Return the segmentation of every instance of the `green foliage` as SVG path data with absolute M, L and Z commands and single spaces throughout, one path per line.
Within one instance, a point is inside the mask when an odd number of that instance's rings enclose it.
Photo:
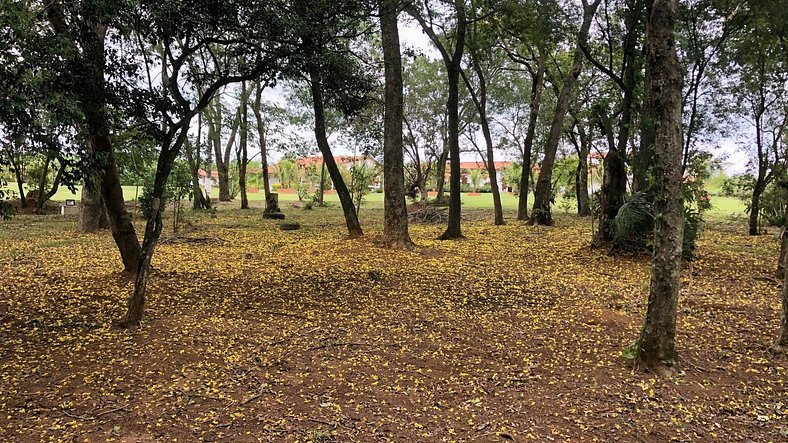
M 653 196 L 650 190 L 644 190 L 626 197 L 625 201 L 611 224 L 614 248 L 621 250 L 629 250 L 641 248 L 651 249 L 653 242 L 654 219 Z M 682 250 L 683 257 L 688 260 L 693 260 L 696 256 L 696 244 L 703 227 L 703 211 L 699 210 L 690 202 L 685 201 L 684 208 L 684 232 Z
M 611 223 L 611 231 L 613 238 L 614 245 L 620 248 L 626 248 L 630 246 L 638 246 L 644 243 L 643 234 L 653 230 L 653 199 L 649 191 L 641 191 L 625 198 L 625 202 L 620 208 L 616 216 Z
M 188 165 L 183 161 L 177 161 L 174 165 L 167 182 L 161 203 L 163 209 L 166 203 L 174 200 L 178 202 L 184 197 L 190 195 L 191 191 L 191 174 Z M 138 198 L 139 208 L 142 215 L 147 221 L 153 214 L 153 176 L 149 176 L 145 183 L 142 193 Z
M 470 170 L 469 174 L 469 178 L 472 192 L 477 192 L 483 178 L 484 178 L 485 174 L 483 170 L 478 168 Z
M 785 225 L 786 206 L 788 201 L 788 190 L 774 182 L 769 185 L 761 196 L 760 204 L 762 220 L 766 224 L 781 227 Z

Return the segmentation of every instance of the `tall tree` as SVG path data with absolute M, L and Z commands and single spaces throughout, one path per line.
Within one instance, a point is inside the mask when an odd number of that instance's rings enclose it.
M 552 174 L 565 117 L 569 106 L 570 98 L 582 69 L 583 61 L 582 47 L 586 45 L 591 24 L 601 0 L 595 0 L 591 3 L 587 0 L 583 0 L 583 19 L 577 35 L 577 40 L 573 54 L 570 72 L 565 77 L 556 104 L 548 138 L 545 146 L 544 155 L 536 185 L 534 196 L 534 204 L 531 216 L 531 222 L 542 225 L 552 225 L 551 201 L 552 197 Z
M 611 225 L 624 201 L 627 180 L 626 169 L 627 148 L 632 138 L 634 122 L 638 109 L 637 95 L 641 78 L 640 71 L 642 63 L 640 44 L 643 28 L 643 18 L 645 7 L 643 0 L 625 0 L 617 5 L 616 11 L 610 11 L 608 0 L 605 0 L 604 13 L 601 18 L 604 22 L 600 31 L 602 40 L 595 50 L 584 44 L 582 48 L 588 60 L 609 79 L 617 97 L 611 100 L 616 106 L 611 112 L 604 98 L 599 100 L 594 109 L 596 123 L 607 142 L 607 153 L 605 154 L 602 187 L 600 195 L 600 228 L 597 232 L 596 242 L 607 242 L 612 239 Z M 645 175 L 649 164 L 633 161 L 635 181 L 639 183 L 641 174 Z M 643 157 L 635 154 L 636 159 Z M 623 21 L 618 17 L 623 14 Z
M 408 215 L 405 198 L 403 139 L 403 117 L 404 101 L 400 45 L 398 28 L 399 0 L 380 0 L 380 21 L 384 62 L 385 87 L 384 98 L 384 153 L 383 172 L 385 185 L 384 190 L 384 236 L 387 246 L 409 249 L 413 247 L 408 231 Z
M 462 61 L 465 45 L 467 24 L 465 0 L 452 0 L 451 4 L 453 16 L 454 29 L 446 35 L 439 35 L 435 30 L 436 25 L 435 21 L 441 18 L 428 1 L 423 3 L 420 8 L 412 6 L 407 9 L 408 13 L 417 20 L 423 30 L 440 53 L 446 69 L 448 85 L 448 94 L 446 106 L 448 117 L 448 152 L 450 164 L 450 192 L 448 225 L 446 230 L 439 238 L 444 240 L 462 238 L 461 227 L 460 153 L 459 134 L 460 130 L 459 107 L 459 81 L 462 68 Z M 447 40 L 453 40 L 453 48 L 448 44 Z M 448 21 L 447 17 L 442 18 Z
M 126 208 L 118 173 L 110 134 L 112 129 L 107 107 L 113 97 L 105 79 L 107 72 L 107 53 L 117 55 L 118 51 L 108 51 L 106 47 L 107 32 L 110 26 L 117 26 L 123 4 L 117 1 L 99 5 L 91 1 L 65 2 L 54 0 L 45 3 L 46 15 L 53 30 L 68 50 L 59 55 L 67 58 L 72 69 L 69 76 L 80 79 L 73 86 L 73 92 L 84 116 L 90 153 L 94 159 L 93 166 L 94 175 L 89 176 L 84 189 L 92 190 L 94 182 L 100 182 L 101 198 L 106 209 L 115 242 L 120 252 L 124 268 L 127 272 L 135 272 L 140 259 L 141 249 L 131 217 Z M 90 213 L 94 217 L 101 217 L 99 198 L 89 197 L 83 191 L 83 197 L 95 207 Z M 110 65 L 115 69 L 126 69 L 126 64 L 113 58 Z M 101 226 L 100 222 L 93 221 L 84 226 Z
M 678 0 L 647 0 L 648 21 L 646 26 L 647 62 L 651 68 L 651 81 L 649 86 L 654 114 L 655 139 L 654 152 L 654 212 L 655 216 L 654 251 L 648 305 L 644 324 L 635 346 L 638 360 L 648 365 L 660 365 L 671 366 L 676 363 L 675 338 L 678 294 L 679 295 L 684 220 L 681 165 L 682 149 L 682 91 L 683 77 L 676 51 L 676 42 L 674 31 L 678 6 Z
M 491 54 L 490 49 L 493 41 L 489 27 L 482 19 L 490 13 L 486 9 L 472 3 L 471 8 L 472 14 L 467 34 L 466 43 L 472 71 L 475 76 L 476 84 L 472 82 L 469 75 L 462 69 L 461 74 L 477 111 L 486 149 L 483 158 L 491 187 L 493 199 L 495 225 L 504 225 L 504 221 L 498 176 L 495 166 L 494 146 L 488 113 L 488 82 L 491 78 L 489 71 L 495 70 L 485 69 L 486 65 L 492 64 L 500 66 L 503 60 L 495 60 L 497 54 Z
M 241 200 L 241 209 L 248 209 L 249 205 L 246 188 L 247 178 L 247 167 L 249 162 L 247 149 L 249 124 L 248 117 L 248 98 L 251 90 L 247 89 L 247 85 L 245 81 L 241 82 L 240 106 L 240 132 L 239 143 L 237 153 L 238 173 L 239 185 Z

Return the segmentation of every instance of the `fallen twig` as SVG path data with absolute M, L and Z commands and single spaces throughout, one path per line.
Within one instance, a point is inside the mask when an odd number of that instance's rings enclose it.
M 121 406 L 104 411 L 93 416 L 81 416 L 74 414 L 69 413 L 67 410 L 63 410 L 64 415 L 69 416 L 67 417 L 88 421 L 92 421 L 97 419 L 105 415 L 122 410 L 125 410 L 130 404 L 126 404 Z

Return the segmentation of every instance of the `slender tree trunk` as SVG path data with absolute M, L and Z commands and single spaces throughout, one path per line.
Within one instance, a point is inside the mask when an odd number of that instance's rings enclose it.
M 632 169 L 633 177 L 633 184 L 632 188 L 633 192 L 638 192 L 647 189 L 648 185 L 648 172 L 651 166 L 653 160 L 654 132 L 653 111 L 650 96 L 650 92 L 646 87 L 645 96 L 641 107 L 640 120 L 640 140 L 638 149 L 634 156 Z M 644 71 L 644 84 L 650 84 L 651 80 L 651 67 L 646 65 Z
M 321 162 L 321 173 L 318 194 L 318 203 L 320 206 L 324 205 L 325 178 L 325 172 L 326 164 L 324 158 Z
M 459 135 L 459 63 L 452 63 L 447 66 L 448 76 L 448 99 L 447 103 L 448 119 L 449 145 L 450 187 L 448 225 L 446 230 L 438 239 L 444 240 L 462 238 L 461 227 L 461 186 L 460 179 L 461 175 L 460 162 Z
M 756 112 L 755 120 L 756 126 L 756 144 L 758 156 L 758 175 L 752 193 L 749 218 L 749 236 L 760 235 L 759 225 L 758 225 L 760 214 L 760 198 L 767 185 L 766 180 L 767 168 L 766 159 L 763 147 L 761 119 L 764 108 L 761 101 Z
M 147 286 L 150 275 L 150 264 L 163 228 L 162 214 L 165 209 L 163 197 L 166 187 L 166 183 L 179 152 L 187 137 L 187 129 L 178 132 L 175 138 L 168 134 L 163 141 L 155 175 L 152 202 L 152 214 L 147 222 L 136 274 L 134 290 L 127 303 L 127 313 L 121 321 L 119 326 L 128 327 L 139 325 L 143 317 Z M 189 127 L 188 117 L 183 124 L 184 129 Z
M 356 238 L 362 236 L 363 232 L 358 219 L 353 199 L 344 181 L 331 151 L 328 141 L 326 132 L 324 110 L 322 87 L 317 72 L 310 72 L 310 87 L 313 100 L 313 104 L 315 119 L 315 132 L 317 143 L 342 206 L 347 228 L 350 238 Z
M 6 152 L 10 164 L 13 169 L 20 197 L 21 208 L 25 208 L 27 205 L 27 201 L 24 189 L 24 181 L 22 177 L 22 159 L 20 154 L 18 161 L 15 158 L 13 151 L 19 152 L 21 149 L 21 142 L 15 142 L 15 149 L 13 150 L 7 146 L 6 148 Z
M 255 100 L 252 106 L 257 125 L 258 139 L 261 157 L 261 170 L 263 181 L 266 204 L 265 213 L 276 212 L 280 212 L 277 204 L 275 208 L 268 204 L 272 202 L 268 160 L 267 157 L 267 141 L 265 133 L 265 123 L 262 116 L 262 99 L 263 87 L 262 82 L 257 81 L 255 91 Z
M 591 215 L 590 200 L 588 189 L 588 156 L 589 152 L 588 148 L 584 147 L 579 153 L 579 157 L 575 180 L 576 187 L 577 209 L 578 216 L 585 217 Z
M 529 120 L 524 145 L 521 174 L 519 186 L 518 207 L 517 219 L 523 221 L 528 219 L 528 195 L 530 191 L 530 180 L 532 165 L 531 160 L 533 143 L 537 124 L 546 67 L 546 52 L 540 48 L 539 53 L 539 58 L 536 75 L 532 80 L 531 98 L 529 106 Z
M 61 159 L 59 162 L 59 166 L 51 186 L 48 190 L 44 191 L 45 184 L 45 180 L 42 180 L 36 207 L 36 213 L 43 213 L 45 205 L 57 192 L 63 177 L 67 164 L 65 160 Z
M 448 149 L 444 149 L 441 153 L 438 159 L 438 163 L 437 168 L 438 175 L 436 178 L 436 198 L 439 202 L 443 199 L 445 183 L 446 165 L 448 158 Z
M 760 204 L 761 195 L 765 186 L 761 177 L 759 177 L 754 188 L 753 188 L 750 205 L 749 222 L 749 235 L 755 236 L 760 234 L 759 226 Z
M 779 280 L 783 278 L 786 270 L 785 263 L 788 258 L 788 240 L 785 239 L 788 237 L 788 204 L 784 215 L 784 223 L 781 232 L 781 248 L 776 272 L 776 276 Z M 783 192 L 788 194 L 788 190 L 784 189 Z
M 390 247 L 412 249 L 413 245 L 408 232 L 408 214 L 405 197 L 403 144 L 403 93 L 402 72 L 399 35 L 397 25 L 399 0 L 380 0 L 380 16 L 385 79 L 384 140 L 384 162 L 383 166 L 384 182 L 384 242 Z
M 551 203 L 552 195 L 552 174 L 565 116 L 567 112 L 571 95 L 577 79 L 581 73 L 584 57 L 581 47 L 587 44 L 589 30 L 598 6 L 602 0 L 595 0 L 590 4 L 585 0 L 583 0 L 584 15 L 582 24 L 577 36 L 578 42 L 574 50 L 572 67 L 569 74 L 565 79 L 558 97 L 549 135 L 545 148 L 544 158 L 542 162 L 537 182 L 531 219 L 533 223 L 544 225 L 552 225 Z
M 47 153 L 42 173 L 39 179 L 37 191 L 38 192 L 35 206 L 34 211 L 37 215 L 43 212 L 43 208 L 45 203 L 44 196 L 46 184 L 46 180 L 49 172 L 49 166 L 52 160 L 52 157 L 50 153 Z
M 240 154 L 238 160 L 239 182 L 241 201 L 241 209 L 248 209 L 249 207 L 246 185 L 248 156 L 247 146 L 248 138 L 248 117 L 247 102 L 248 96 L 246 86 L 246 81 L 242 82 L 241 97 L 241 107 L 240 111 L 241 115 L 239 148 Z
M 493 143 L 487 113 L 487 90 L 485 77 L 478 60 L 475 50 L 471 50 L 471 64 L 478 79 L 479 79 L 478 94 L 474 91 L 473 86 L 463 71 L 462 75 L 468 90 L 471 94 L 474 103 L 479 114 L 480 122 L 486 146 L 486 157 L 485 164 L 491 186 L 491 192 L 493 197 L 494 209 L 494 225 L 505 225 L 500 195 L 500 189 L 498 185 L 497 172 L 495 168 L 494 151 Z
M 230 165 L 230 153 L 240 125 L 240 109 L 236 114 L 232 124 L 230 136 L 223 150 L 222 151 L 221 138 L 222 119 L 221 104 L 218 94 L 216 98 L 217 102 L 213 115 L 213 143 L 219 182 L 219 201 L 231 201 L 229 181 L 230 181 L 229 169 Z
M 636 352 L 638 360 L 648 365 L 662 365 L 671 366 L 676 363 L 675 336 L 678 297 L 679 293 L 683 230 L 684 225 L 681 162 L 682 158 L 682 120 L 681 97 L 683 79 L 682 70 L 676 54 L 674 28 L 678 7 L 678 0 L 649 0 L 649 18 L 647 26 L 647 59 L 652 68 L 652 81 L 650 85 L 655 126 L 654 165 L 654 209 L 655 217 L 654 254 L 647 312 L 644 324 L 638 340 Z

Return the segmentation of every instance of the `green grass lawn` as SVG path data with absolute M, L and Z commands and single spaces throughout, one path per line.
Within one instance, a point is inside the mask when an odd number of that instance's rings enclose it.
M 715 221 L 743 220 L 746 216 L 745 212 L 746 206 L 742 201 L 734 197 L 712 196 L 713 209 L 706 213 L 709 219 Z M 470 208 L 493 208 L 493 199 L 491 193 L 482 193 L 478 195 L 470 195 L 465 192 L 462 196 L 463 206 Z M 67 199 L 74 199 L 79 200 L 81 188 L 79 185 L 74 193 L 62 186 L 51 200 L 55 202 L 61 202 Z M 576 207 L 574 198 L 566 202 L 559 198 L 556 202 L 553 210 L 557 213 L 573 213 Z M 518 205 L 518 197 L 510 193 L 503 193 L 501 196 L 503 208 L 510 211 L 516 210 Z M 365 196 L 363 205 L 368 205 L 379 208 L 383 203 L 383 193 L 372 193 Z M 129 186 L 123 186 L 124 197 L 129 201 L 134 201 L 136 196 L 140 195 L 143 187 Z M 299 200 L 297 194 L 279 192 L 279 199 L 283 202 L 291 202 Z M 251 202 L 264 202 L 264 192 L 256 193 L 248 193 L 248 197 Z M 327 193 L 324 200 L 329 203 L 340 203 L 335 193 Z M 218 187 L 214 187 L 212 195 L 213 199 L 218 199 Z M 533 196 L 529 194 L 529 207 L 533 201 Z M 4 189 L 16 190 L 15 185 Z

